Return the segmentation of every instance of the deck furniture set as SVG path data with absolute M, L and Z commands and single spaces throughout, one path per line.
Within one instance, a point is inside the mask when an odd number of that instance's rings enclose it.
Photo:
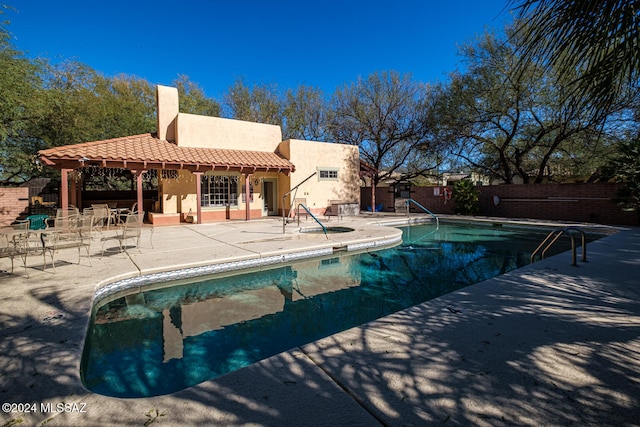
M 42 256 L 44 271 L 47 267 L 47 258 L 49 258 L 55 274 L 57 254 L 63 249 L 75 248 L 78 252 L 78 265 L 84 251 L 91 266 L 91 245 L 99 241 L 101 245 L 101 259 L 105 252 L 107 243 L 113 241 L 117 242 L 120 252 L 125 251 L 125 242 L 129 241 L 138 249 L 140 240 L 141 226 L 139 219 L 144 214 L 135 211 L 135 205 L 130 209 L 111 209 L 106 205 L 93 205 L 92 208 L 85 209 L 81 212 L 74 208 L 68 210 L 58 209 L 54 220 L 45 215 L 32 215 L 9 226 L 0 227 L 0 258 L 11 258 L 11 274 L 14 270 L 14 260 L 21 260 L 28 278 L 27 259 L 31 256 Z

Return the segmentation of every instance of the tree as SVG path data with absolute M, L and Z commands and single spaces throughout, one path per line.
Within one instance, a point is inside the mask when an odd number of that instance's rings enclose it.
M 47 113 L 40 122 L 34 125 L 31 134 L 44 141 L 47 147 L 51 147 L 112 138 L 151 132 L 156 128 L 154 91 L 152 85 L 145 80 L 131 76 L 121 75 L 110 78 L 102 76 L 86 65 L 71 60 L 57 65 L 48 65 L 44 83 L 47 90 L 47 101 L 49 105 Z
M 457 142 L 455 154 L 477 169 L 507 183 L 513 183 L 517 176 L 525 183 L 533 182 L 540 183 L 549 177 L 550 171 L 555 169 L 558 175 L 573 174 L 567 162 L 560 162 L 565 152 L 570 156 L 580 155 L 593 160 L 605 149 L 603 135 L 604 117 L 592 115 L 583 108 L 583 99 L 575 92 L 566 88 L 574 75 L 562 74 L 532 64 L 525 70 L 520 69 L 516 37 L 510 37 L 505 43 L 491 34 L 486 34 L 474 43 L 464 47 L 463 51 L 468 67 L 466 72 L 453 75 L 449 86 L 441 99 L 439 110 L 444 118 L 440 120 L 449 138 Z M 615 112 L 613 105 L 607 111 L 608 115 Z
M 431 130 L 428 118 L 430 94 L 429 87 L 413 81 L 409 75 L 399 75 L 396 71 L 374 73 L 365 79 L 359 78 L 356 82 L 337 90 L 332 101 L 333 117 L 331 128 L 333 140 L 359 146 L 361 157 L 380 172 L 374 177 L 374 185 L 387 178 L 396 177 L 400 171 L 403 178 L 408 179 L 418 176 L 435 167 L 435 165 L 423 163 L 425 158 L 418 149 L 432 147 Z
M 5 21 L 0 24 L 0 186 L 17 185 L 26 181 L 38 171 L 35 154 L 42 146 L 41 141 L 31 136 L 28 131 L 29 126 L 34 122 L 39 120 L 46 111 L 45 97 L 40 78 L 41 64 L 37 61 L 30 60 L 12 46 L 10 42 L 10 35 L 6 27 L 9 22 Z M 4 13 L 0 7 L 0 17 Z
M 462 215 L 474 215 L 479 211 L 479 207 L 478 203 L 479 199 L 479 192 L 473 182 L 467 179 L 459 180 L 454 186 L 453 193 L 453 198 L 455 205 L 455 213 Z
M 318 89 L 306 86 L 300 86 L 294 91 L 289 89 L 285 96 L 283 112 L 284 119 L 283 128 L 284 139 L 297 139 L 323 141 L 328 140 L 330 136 L 329 130 L 330 114 L 327 103 L 322 92 Z
M 636 211 L 640 222 L 640 134 L 633 138 L 617 144 L 616 153 L 607 165 L 607 168 L 613 176 L 613 179 L 623 184 L 614 199 L 624 211 Z
M 110 78 L 99 75 L 96 76 L 97 86 L 94 93 L 88 95 L 85 101 L 86 109 L 92 106 L 97 109 L 90 112 L 94 113 L 86 117 L 86 121 L 94 123 L 96 132 L 88 137 L 87 141 L 112 138 L 151 132 L 157 128 L 155 113 L 156 104 L 154 87 L 147 80 L 123 74 Z
M 194 114 L 209 116 L 215 116 L 219 117 L 221 114 L 221 107 L 219 103 L 213 99 L 206 96 L 202 88 L 197 83 L 190 81 L 188 77 L 184 75 L 180 75 L 177 79 L 172 82 L 172 85 L 178 89 L 179 95 L 179 108 L 180 112 Z
M 224 101 L 230 117 L 241 120 L 278 125 L 282 124 L 282 118 L 281 103 L 277 94 L 275 87 L 264 85 L 255 85 L 251 88 L 245 85 L 242 80 L 237 80 L 224 96 Z
M 584 101 L 583 108 L 588 108 L 596 115 L 606 115 L 610 105 L 626 93 L 630 86 L 637 86 L 640 73 L 640 0 L 511 0 L 511 4 L 519 11 L 519 24 L 515 36 L 520 39 L 521 65 L 525 70 L 531 63 L 544 64 L 547 70 L 556 70 L 561 75 L 578 73 L 571 86 Z

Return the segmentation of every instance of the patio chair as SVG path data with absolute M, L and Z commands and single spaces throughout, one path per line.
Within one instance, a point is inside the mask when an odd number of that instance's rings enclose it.
M 292 215 L 298 217 L 299 221 L 300 217 L 304 216 L 306 221 L 308 218 L 308 214 L 306 210 L 300 207 L 300 205 L 305 205 L 303 206 L 307 207 L 307 203 L 306 198 L 295 198 L 294 201 L 293 206 Z
M 65 249 L 77 249 L 78 253 L 78 265 L 81 261 L 81 251 L 84 247 L 89 261 L 89 266 L 91 266 L 90 248 L 93 229 L 92 225 L 93 217 L 89 216 L 80 215 L 69 218 L 63 218 L 57 219 L 54 227 L 43 232 L 41 236 L 43 260 L 43 270 L 46 269 L 46 255 L 48 252 L 55 273 L 55 262 L 59 251 Z
M 14 259 L 17 255 L 15 250 L 15 246 L 12 238 L 10 238 L 8 234 L 4 234 L 5 228 L 0 229 L 0 258 L 10 258 L 11 262 L 11 274 L 14 270 Z
M 327 219 L 327 221 L 330 220 L 330 216 L 334 216 L 338 217 L 338 221 L 342 219 L 341 203 L 343 203 L 339 200 L 330 200 L 329 205 L 326 209 L 324 215 Z
M 112 213 L 113 213 L 115 217 L 115 221 L 114 224 L 123 224 L 126 218 L 126 215 L 132 214 L 137 212 L 137 202 L 134 202 L 131 207 L 132 208 L 122 208 L 112 209 Z
M 108 231 L 109 225 L 112 221 L 112 216 L 110 208 L 107 204 L 92 204 L 93 213 L 94 221 L 94 225 L 97 227 L 106 227 Z
M 122 225 L 117 229 L 115 235 L 102 238 L 102 257 L 104 254 L 105 243 L 110 240 L 115 240 L 119 242 L 120 252 L 124 252 L 125 249 L 124 242 L 128 240 L 135 240 L 135 247 L 139 249 L 139 244 L 141 233 L 141 224 L 138 218 L 144 216 L 144 212 L 137 212 L 126 215 Z
M 126 208 L 120 211 L 120 215 L 126 215 L 131 214 L 137 211 L 137 202 L 134 202 L 131 207 L 132 208 Z
M 70 205 L 68 209 L 58 208 L 56 211 L 56 218 L 63 217 L 79 215 L 79 210 L 75 207 Z
M 7 227 L 2 227 L 0 230 L 0 257 L 8 257 L 11 261 L 11 274 L 13 274 L 14 268 L 14 258 L 19 257 L 20 256 L 28 278 L 28 273 L 26 263 L 28 252 L 29 221 L 20 221 Z

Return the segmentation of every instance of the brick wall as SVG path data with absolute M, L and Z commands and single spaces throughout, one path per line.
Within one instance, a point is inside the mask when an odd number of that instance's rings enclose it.
M 11 187 L 0 187 L 0 226 L 4 226 L 9 225 L 17 219 L 23 218 L 28 214 L 29 200 L 29 187 L 19 187 L 15 188 Z
M 480 210 L 479 215 L 501 217 L 558 220 L 620 225 L 639 225 L 636 212 L 623 212 L 611 199 L 621 185 L 610 183 L 595 183 L 591 184 L 542 184 L 479 186 L 480 195 L 479 200 Z M 454 200 L 445 203 L 443 197 L 434 195 L 434 187 L 412 187 L 411 197 L 434 213 L 449 214 L 454 213 Z M 376 192 L 377 204 L 385 200 L 385 212 L 388 206 L 393 206 L 393 195 L 388 188 L 378 188 Z M 370 201 L 370 189 L 365 187 L 362 191 L 363 210 Z M 420 210 L 412 207 L 412 213 Z
M 480 214 L 490 216 L 503 216 L 513 218 L 528 218 L 572 221 L 622 225 L 638 225 L 638 218 L 636 212 L 624 212 L 616 204 L 611 201 L 621 184 L 610 183 L 595 183 L 591 184 L 500 185 L 479 187 L 481 191 L 480 200 Z M 494 204 L 494 196 L 498 197 L 498 204 Z

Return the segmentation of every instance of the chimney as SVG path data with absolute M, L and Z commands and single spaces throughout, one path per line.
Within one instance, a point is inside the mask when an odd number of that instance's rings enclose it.
M 176 136 L 175 127 L 176 121 L 179 111 L 179 97 L 177 88 L 157 85 L 156 90 L 157 112 L 157 120 L 158 138 L 166 140 L 175 143 Z

